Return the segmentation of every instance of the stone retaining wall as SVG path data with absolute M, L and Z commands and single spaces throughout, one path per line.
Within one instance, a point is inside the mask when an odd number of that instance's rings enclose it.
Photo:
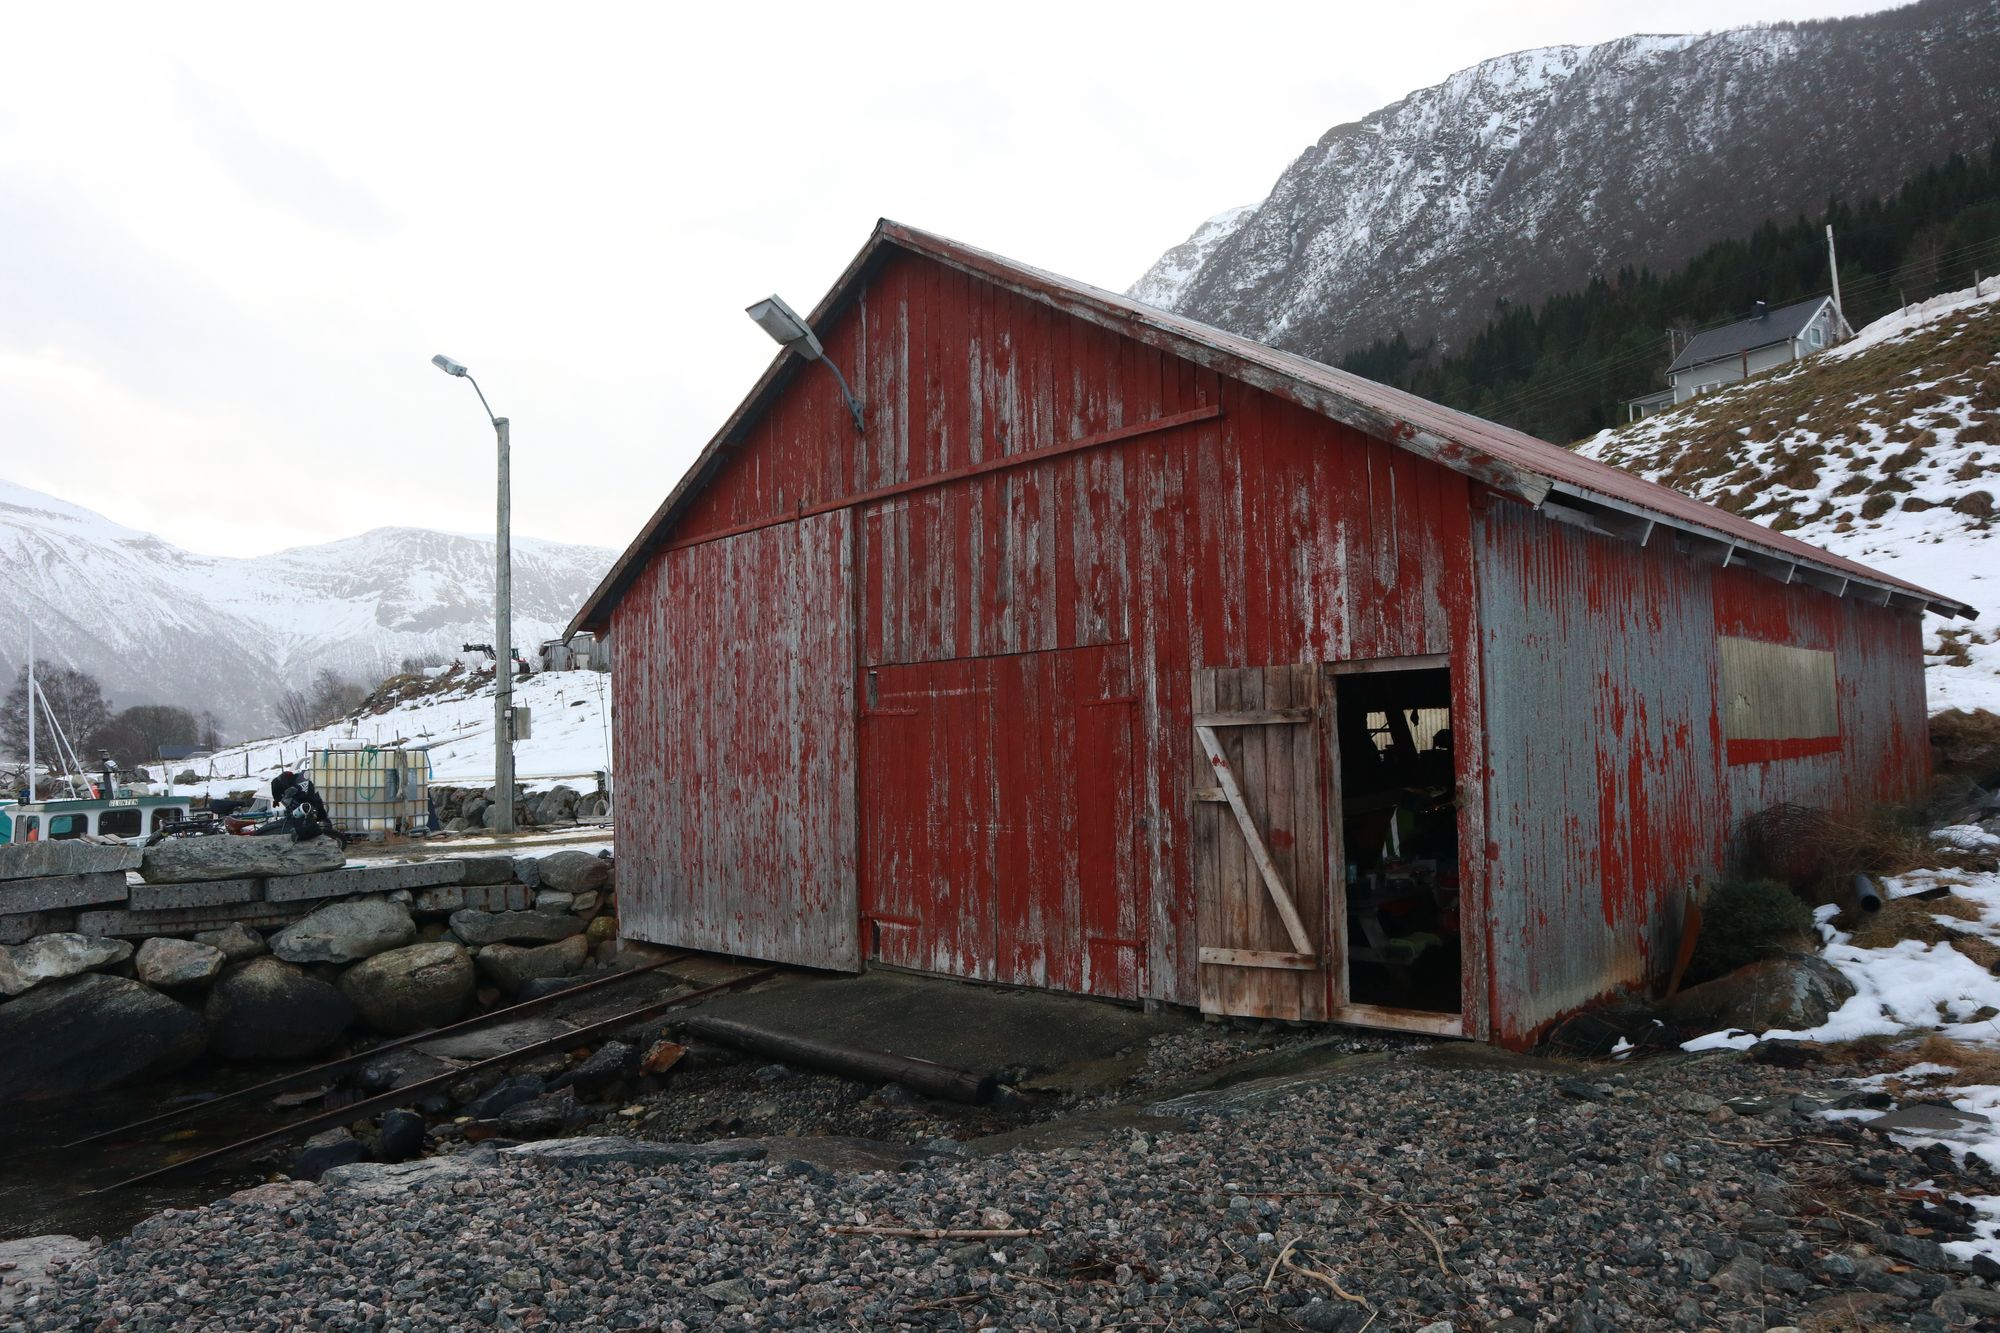
M 72 1098 L 208 1055 L 236 1061 L 295 1060 L 323 1054 L 357 1031 L 399 1035 L 441 1025 L 494 1005 L 542 991 L 607 960 L 616 946 L 611 857 L 570 850 L 538 858 L 474 856 L 398 864 L 340 864 L 338 850 L 231 846 L 245 840 L 205 839 L 200 856 L 252 858 L 264 870 L 335 864 L 341 868 L 210 878 L 161 878 L 189 874 L 188 847 L 140 862 L 135 849 L 88 843 L 0 846 L 0 1070 L 0 1104 Z

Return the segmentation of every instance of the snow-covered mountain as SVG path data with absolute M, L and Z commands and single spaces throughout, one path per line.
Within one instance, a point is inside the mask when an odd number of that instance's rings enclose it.
M 1414 344 L 1438 334 L 1447 344 L 1478 330 L 1499 300 L 1531 301 L 1625 266 L 1671 269 L 1717 238 L 1746 235 L 1764 220 L 1820 211 L 1829 197 L 1885 192 L 1950 152 L 1985 148 L 2000 130 L 2000 0 L 1920 0 L 1918 4 L 1852 19 L 1684 36 L 1633 36 L 1602 44 L 1529 50 L 1485 61 L 1324 135 L 1289 166 L 1263 203 L 1211 217 L 1131 288 L 1133 297 L 1325 361 L 1402 329 Z
M 2000 391 L 2000 280 L 1987 279 L 1982 288 L 1946 294 L 1877 319 L 1852 340 L 1802 362 L 1699 397 L 1672 410 L 1591 438 L 1578 450 L 1980 609 L 1974 622 L 1926 617 L 1929 706 L 2000 711 Z
M 0 479 L 0 689 L 11 685 L 26 656 L 27 625 L 35 624 L 39 656 L 93 673 L 115 704 L 166 703 L 213 711 L 228 735 L 266 734 L 276 728 L 275 700 L 286 687 L 306 688 L 311 676 L 325 666 L 367 685 L 393 671 L 405 657 L 456 652 L 465 643 L 492 639 L 493 541 L 415 528 L 381 528 L 344 540 L 241 559 L 196 554 L 56 497 Z M 518 538 L 513 543 L 514 646 L 528 652 L 561 629 L 614 557 L 612 550 Z

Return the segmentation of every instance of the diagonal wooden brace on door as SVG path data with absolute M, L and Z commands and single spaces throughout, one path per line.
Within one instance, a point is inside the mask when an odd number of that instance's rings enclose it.
M 1311 718 L 1310 710 L 1284 710 L 1281 715 L 1274 712 L 1261 715 L 1202 715 L 1197 717 L 1195 731 L 1214 771 L 1220 791 L 1232 810 L 1265 886 L 1298 955 L 1308 960 L 1315 956 L 1314 948 L 1291 896 L 1281 879 L 1262 837 L 1253 820 L 1239 786 L 1213 730 L 1216 725 L 1297 723 Z

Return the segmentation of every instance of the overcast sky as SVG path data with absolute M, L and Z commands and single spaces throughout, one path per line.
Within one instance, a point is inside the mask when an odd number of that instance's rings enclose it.
M 516 533 L 622 547 L 773 354 L 741 308 L 773 290 L 808 309 L 884 215 L 1119 290 L 1210 214 L 1261 198 L 1285 164 L 1323 132 L 1481 59 L 1527 47 L 1878 10 L 1882 0 L 1684 0 L 1672 6 L 1614 1 L 1246 4 L 760 5 L 36 5 L 17 0 L 4 8 L 7 56 L 0 84 L 0 473 L 203 552 L 250 555 L 394 524 L 491 531 L 492 440 L 471 390 L 427 364 L 439 350 L 468 363 L 513 429 Z

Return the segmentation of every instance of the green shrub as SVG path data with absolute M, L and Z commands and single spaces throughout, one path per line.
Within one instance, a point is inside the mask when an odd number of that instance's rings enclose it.
M 1772 955 L 1779 947 L 1800 937 L 1813 938 L 1814 912 L 1786 885 L 1769 879 L 1734 879 L 1717 882 L 1702 902 L 1703 922 L 1690 965 L 1689 982 L 1712 979 Z

